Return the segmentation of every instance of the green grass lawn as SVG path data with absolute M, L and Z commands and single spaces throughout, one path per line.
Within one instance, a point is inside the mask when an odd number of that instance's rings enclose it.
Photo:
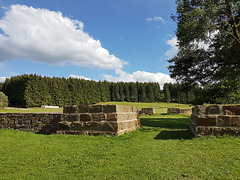
M 167 108 L 177 107 L 178 108 L 185 109 L 189 109 L 193 107 L 191 106 L 182 104 L 172 103 L 148 103 L 130 102 L 102 102 L 97 104 L 114 104 L 119 105 L 134 106 L 139 108 L 139 110 L 142 108 L 148 107 L 152 107 L 155 108 L 157 113 L 165 113 L 167 112 Z M 19 113 L 44 112 L 63 112 L 63 108 L 62 107 L 58 108 L 42 108 L 38 107 L 28 108 L 16 108 L 6 107 L 8 108 L 0 109 L 0 114 L 1 112 L 8 113 Z
M 49 113 L 54 112 L 63 112 L 63 108 L 62 107 L 58 108 L 42 108 L 38 107 L 28 108 L 15 108 L 7 107 L 3 109 L 0 109 L 0 113 L 34 113 L 47 112 L 45 113 L 51 112 Z
M 152 116 L 141 116 L 142 127 L 138 130 L 118 137 L 108 136 L 62 135 L 44 135 L 11 130 L 0 130 L 0 179 L 103 179 L 192 179 L 240 179 L 240 138 L 226 136 L 220 137 L 208 137 L 194 138 L 192 133 L 188 131 L 190 118 L 186 115 L 167 115 L 158 113 Z M 158 112 L 165 112 L 159 108 Z

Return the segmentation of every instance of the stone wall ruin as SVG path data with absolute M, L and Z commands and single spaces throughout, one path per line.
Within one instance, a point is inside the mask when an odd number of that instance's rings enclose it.
M 54 133 L 61 134 L 82 134 L 99 135 L 104 134 L 115 135 L 119 135 L 135 130 L 140 127 L 140 121 L 138 113 L 138 109 L 134 107 L 117 105 L 81 105 L 77 106 L 65 106 L 63 109 L 63 113 L 0 113 L 0 129 L 11 129 L 27 131 L 46 134 L 50 134 Z
M 142 115 L 152 115 L 156 113 L 155 108 L 142 108 L 140 112 L 139 110 L 139 114 Z
M 167 112 L 168 115 L 177 114 L 191 114 L 191 109 L 187 109 L 173 108 L 169 108 L 168 107 Z
M 195 136 L 202 135 L 234 135 L 236 136 L 240 135 L 240 106 L 238 105 L 208 105 L 210 106 L 204 105 L 200 105 L 193 108 L 192 111 L 190 126 L 191 131 L 193 132 Z
M 62 114 L 63 113 L 0 113 L 0 129 L 12 129 L 26 131 L 39 133 L 48 134 L 56 133 L 58 129 L 58 125 L 61 120 Z
M 66 106 L 64 107 L 62 120 L 59 124 L 59 130 L 56 132 L 59 134 L 82 134 L 99 135 L 104 134 L 115 135 L 119 135 L 135 130 L 140 127 L 140 121 L 138 113 L 138 109 L 135 107 L 116 105 L 89 105 L 91 106 L 83 105 L 77 106 Z

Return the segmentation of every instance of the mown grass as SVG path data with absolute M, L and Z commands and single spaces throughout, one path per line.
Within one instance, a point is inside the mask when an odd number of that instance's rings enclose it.
M 118 137 L 110 136 L 87 136 L 81 135 L 77 136 L 71 135 L 44 135 L 18 131 L 8 130 L 0 130 L 0 179 L 120 179 L 205 179 L 240 179 L 240 138 L 227 136 L 219 137 L 206 137 L 194 138 L 192 133 L 188 130 L 189 126 L 189 116 L 185 115 L 173 115 L 158 114 L 151 116 L 141 116 L 142 127 L 138 130 Z
M 138 107 L 139 111 L 142 108 L 151 107 L 155 108 L 157 113 L 165 113 L 167 112 L 167 108 L 174 108 L 189 109 L 193 107 L 188 105 L 183 104 L 171 103 L 148 103 L 130 102 L 102 102 L 97 104 L 111 104 L 120 105 L 133 106 Z M 0 113 L 25 113 L 44 112 L 63 112 L 63 108 L 62 107 L 58 108 L 42 108 L 38 107 L 24 108 L 17 108 L 7 107 L 3 109 L 0 109 Z
M 164 102 L 156 103 L 148 103 L 132 102 L 102 102 L 98 104 L 107 104 L 122 105 L 138 107 L 139 111 L 142 108 L 146 108 L 151 107 L 155 108 L 156 112 L 156 113 L 161 114 L 161 113 L 165 113 L 167 112 L 167 108 L 176 108 L 187 109 L 191 109 L 192 107 L 192 106 L 184 104 L 172 103 L 162 103 Z
M 0 107 L 0 113 L 40 113 L 44 112 L 48 113 L 49 111 L 49 113 L 56 112 L 63 112 L 63 108 L 62 107 L 58 108 L 42 108 L 38 107 L 26 108 L 17 108 L 8 107 L 1 109 Z

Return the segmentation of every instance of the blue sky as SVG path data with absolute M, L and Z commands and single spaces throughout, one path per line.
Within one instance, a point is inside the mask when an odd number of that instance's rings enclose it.
M 0 0 L 0 7 L 0 80 L 2 81 L 7 77 L 24 74 L 34 73 L 44 76 L 69 77 L 82 78 L 97 80 L 120 81 L 136 81 L 147 82 L 152 81 L 159 82 L 161 86 L 164 82 L 174 82 L 169 76 L 167 59 L 173 57 L 177 52 L 175 33 L 176 27 L 176 23 L 170 18 L 171 14 L 175 14 L 176 10 L 175 0 L 86 0 Z

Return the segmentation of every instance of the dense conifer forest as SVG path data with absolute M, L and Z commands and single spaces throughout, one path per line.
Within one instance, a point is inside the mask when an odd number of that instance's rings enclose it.
M 154 83 L 150 82 L 149 83 L 129 82 L 120 82 L 116 83 L 104 81 L 93 81 L 81 79 L 70 78 L 48 77 L 44 77 L 34 74 L 24 75 L 12 77 L 8 79 L 3 83 L 0 86 L 4 94 L 8 96 L 10 106 L 23 107 L 37 107 L 43 105 L 56 105 L 61 106 L 65 105 L 82 104 L 92 104 L 100 102 L 113 101 L 142 102 L 154 102 L 159 100 L 160 96 L 160 88 L 158 83 Z

